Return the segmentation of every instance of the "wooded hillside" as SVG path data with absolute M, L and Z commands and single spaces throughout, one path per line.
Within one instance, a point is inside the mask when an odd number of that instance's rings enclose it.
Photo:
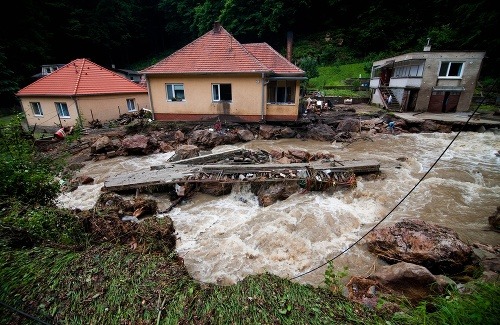
M 214 21 L 218 21 L 241 42 L 266 42 L 285 54 L 287 32 L 294 32 L 294 62 L 307 56 L 315 59 L 321 65 L 370 61 L 389 55 L 422 50 L 429 37 L 433 50 L 479 50 L 487 53 L 482 72 L 482 79 L 495 78 L 500 74 L 498 25 L 499 15 L 493 0 L 462 1 L 442 0 L 401 1 L 385 0 L 360 2 L 344 0 L 255 0 L 250 2 L 245 0 L 203 1 L 195 0 L 59 0 L 45 1 L 19 0 L 11 3 L 8 16 L 0 21 L 0 107 L 4 112 L 17 104 L 14 93 L 34 80 L 30 77 L 38 72 L 43 64 L 67 63 L 76 58 L 87 58 L 105 67 L 141 69 L 152 64 L 211 29 Z

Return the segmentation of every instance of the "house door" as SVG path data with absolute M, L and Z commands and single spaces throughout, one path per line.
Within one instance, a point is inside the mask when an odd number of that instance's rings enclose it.
M 380 81 L 381 86 L 388 86 L 390 82 L 390 80 L 392 73 L 393 68 L 384 68 L 381 70 Z
M 442 112 L 456 112 L 460 96 L 460 92 L 445 92 L 445 98 L 443 103 Z
M 401 102 L 401 111 L 406 111 L 407 109 L 409 93 L 409 90 L 405 90 L 403 93 L 403 96 Z
M 445 95 L 443 91 L 433 91 L 430 98 L 428 107 L 427 111 L 433 113 L 441 113 L 444 101 Z
M 406 111 L 415 111 L 416 104 L 418 95 L 418 90 L 410 90 L 409 93 L 408 98 L 408 102 L 407 106 Z
M 440 113 L 455 112 L 457 108 L 460 96 L 460 92 L 440 91 L 433 91 L 430 99 L 428 108 L 428 112 L 436 113 Z

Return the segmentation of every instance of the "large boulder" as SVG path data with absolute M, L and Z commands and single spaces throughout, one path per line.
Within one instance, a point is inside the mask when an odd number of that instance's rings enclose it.
M 193 145 L 179 145 L 175 151 L 175 154 L 168 160 L 171 161 L 176 161 L 191 158 L 198 157 L 199 155 L 200 150 L 197 146 Z
M 421 265 L 425 267 L 435 274 L 456 274 L 464 270 L 466 266 L 473 264 L 477 262 L 477 257 L 474 253 L 472 247 L 460 240 L 457 233 L 449 228 L 437 225 L 433 225 L 417 219 L 405 219 L 392 226 L 372 231 L 366 238 L 367 247 L 369 251 L 377 255 L 382 259 L 390 263 L 405 262 Z
M 291 128 L 289 127 L 285 127 L 281 129 L 280 132 L 281 137 L 286 138 L 294 138 L 297 134 L 298 133 Z
M 250 130 L 246 129 L 240 129 L 238 130 L 237 131 L 238 137 L 243 141 L 247 142 L 255 139 L 254 135 Z
M 128 136 L 122 140 L 122 149 L 129 154 L 148 154 L 154 151 L 154 145 L 151 143 L 150 145 L 150 138 L 145 135 L 141 134 L 135 134 L 137 135 Z
M 389 288 L 394 293 L 405 296 L 411 302 L 416 303 L 431 296 L 441 294 L 445 292 L 446 286 L 454 284 L 451 280 L 446 281 L 445 279 L 434 276 L 429 270 L 422 266 L 410 263 L 402 262 L 393 265 L 383 266 L 368 277 L 375 281 L 385 288 Z
M 206 129 L 201 130 L 194 130 L 187 141 L 188 145 L 195 145 L 200 146 L 206 148 L 212 148 L 220 145 L 236 143 L 239 139 L 237 133 L 228 132 L 226 133 L 213 131 Z
M 306 136 L 307 138 L 319 141 L 332 141 L 335 137 L 336 133 L 332 128 L 332 127 L 326 124 L 319 124 L 315 125 L 312 125 L 307 132 Z
M 351 118 L 340 121 L 336 129 L 337 132 L 353 132 L 355 133 L 360 132 L 361 124 L 359 120 L 357 119 L 352 119 Z
M 94 154 L 98 154 L 105 153 L 111 151 L 113 151 L 117 149 L 116 143 L 113 142 L 110 137 L 106 136 L 100 136 L 91 146 L 91 153 Z
M 276 133 L 279 133 L 279 128 L 277 128 L 271 125 L 269 125 L 263 124 L 265 125 L 261 125 L 259 129 L 259 135 L 261 138 L 266 140 L 274 137 Z

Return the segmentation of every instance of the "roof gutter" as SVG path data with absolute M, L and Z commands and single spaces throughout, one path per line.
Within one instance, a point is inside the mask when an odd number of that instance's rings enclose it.
M 151 94 L 151 91 L 149 91 L 150 87 L 150 81 L 148 77 L 146 75 L 146 81 L 148 92 L 148 96 L 150 104 L 152 116 L 152 120 L 155 120 L 155 116 L 154 107 Z
M 280 77 L 269 77 L 268 80 L 308 80 L 308 78 L 304 76 L 289 76 L 287 77 L 284 76 Z
M 265 75 L 266 74 L 262 73 L 261 82 L 262 86 L 261 97 L 261 121 L 264 121 L 265 109 L 265 88 L 267 84 L 269 81 L 265 79 Z

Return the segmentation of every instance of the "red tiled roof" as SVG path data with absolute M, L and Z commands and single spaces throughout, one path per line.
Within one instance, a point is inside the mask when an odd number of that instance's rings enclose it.
M 246 45 L 242 45 L 221 26 L 217 26 L 213 29 L 169 56 L 155 64 L 141 71 L 141 73 L 150 74 L 168 74 L 191 73 L 248 73 L 252 72 L 265 73 L 282 73 L 283 70 L 289 73 L 305 73 L 290 63 L 286 64 L 278 58 L 273 59 L 271 53 L 287 61 L 267 44 L 260 46 L 255 50 L 263 59 L 262 61 L 249 50 Z M 255 46 L 250 45 L 251 50 L 254 50 Z M 272 71 L 275 67 L 278 71 Z
M 293 64 L 266 43 L 251 43 L 242 45 L 255 57 L 262 63 L 275 73 L 278 74 L 305 74 L 305 72 Z
M 147 89 L 121 76 L 86 59 L 76 59 L 48 75 L 36 81 L 20 90 L 16 95 L 21 96 L 39 95 L 44 96 L 69 96 L 110 94 L 125 93 L 147 93 Z

